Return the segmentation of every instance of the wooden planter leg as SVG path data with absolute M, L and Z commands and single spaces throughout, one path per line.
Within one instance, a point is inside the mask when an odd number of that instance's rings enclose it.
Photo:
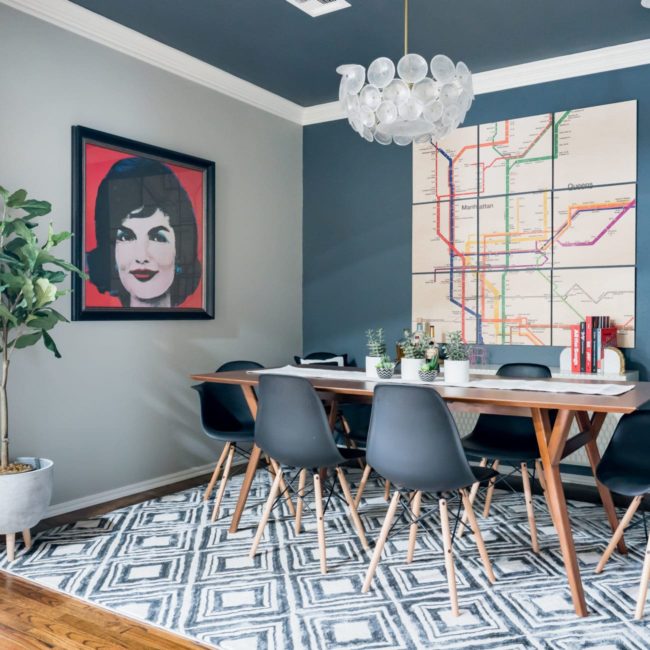
M 457 537 L 460 538 L 462 537 L 466 528 L 467 520 L 468 516 L 466 510 L 463 515 L 457 531 Z M 470 503 L 473 505 L 475 501 L 478 491 L 480 487 L 480 482 L 477 481 L 472 485 L 469 496 Z M 479 467 L 486 467 L 488 459 L 486 458 L 482 458 L 479 464 Z
M 391 484 L 389 480 L 385 480 L 385 488 L 384 497 L 386 501 L 389 501 L 390 497 L 390 490 Z
M 369 476 L 372 469 L 369 464 L 366 464 L 361 478 L 356 496 L 354 502 L 355 507 L 358 508 L 361 499 Z
M 494 476 L 490 481 L 486 492 L 485 503 L 483 513 L 483 518 L 487 518 L 489 515 L 491 504 L 492 499 L 496 481 L 498 477 Z M 500 464 L 500 460 L 495 460 L 492 465 L 492 469 L 498 470 Z
M 418 526 L 418 521 L 411 522 L 409 533 L 409 539 L 407 557 L 407 563 L 411 563 L 413 559 L 416 541 Z M 417 490 L 412 499 L 412 509 L 411 507 L 412 514 L 415 518 L 419 517 L 421 509 L 421 504 L 422 492 Z
M 650 538 L 649 540 L 646 549 L 642 573 L 635 614 L 635 619 L 640 620 L 643 615 L 647 594 L 650 577 Z
M 465 490 L 461 490 L 461 496 L 465 508 L 468 513 L 468 517 L 471 529 L 473 533 L 478 550 L 487 575 L 489 580 L 492 584 L 496 581 L 491 564 L 478 523 L 468 496 Z
M 532 550 L 536 553 L 539 553 L 539 548 L 534 510 L 533 500 L 529 474 L 527 465 L 524 461 L 521 465 L 522 481 L 523 485 L 530 532 Z
M 219 475 L 220 470 L 225 460 L 228 453 L 230 443 L 227 443 L 224 447 L 215 467 L 214 471 L 204 494 L 203 499 L 204 501 L 208 501 L 211 495 Z
M 387 538 L 392 525 L 393 521 L 400 497 L 400 492 L 396 490 L 390 503 L 381 531 L 379 538 L 376 544 L 375 549 L 366 576 L 362 589 L 362 593 L 367 593 L 373 578 Z
M 644 496 L 638 496 L 633 499 L 623 518 L 620 522 L 598 564 L 595 570 L 596 573 L 602 573 L 606 563 L 616 548 L 619 541 L 623 536 L 625 530 L 639 506 Z
M 252 559 L 256 554 L 259 543 L 263 535 L 264 530 L 273 507 L 274 502 L 280 489 L 280 483 L 281 477 L 280 473 L 277 473 L 273 483 L 261 518 L 253 542 L 249 555 Z
M 443 537 L 444 556 L 450 597 L 452 611 L 452 615 L 457 618 L 460 614 L 458 605 L 457 590 L 454 563 L 451 542 L 451 535 L 448 514 L 447 501 L 440 498 L 439 502 L 441 525 Z
M 364 549 L 368 550 L 369 548 L 363 524 L 354 505 L 354 504 L 348 482 L 343 471 L 339 466 L 336 470 L 339 481 L 349 508 L 349 513 L 358 535 Z
M 235 445 L 229 442 L 229 450 L 228 455 L 219 487 L 213 510 L 211 518 L 211 522 L 215 522 L 218 516 L 221 504 L 230 472 L 235 451 Z
M 14 561 L 15 557 L 15 533 L 6 533 L 6 540 L 7 558 L 9 562 Z
M 324 519 L 324 512 L 322 496 L 322 487 L 320 473 L 314 473 L 313 477 L 314 487 L 315 506 L 317 518 L 317 527 L 320 558 L 320 569 L 322 574 L 327 574 L 326 549 Z
M 31 534 L 29 529 L 24 529 L 22 532 L 23 539 L 26 550 L 27 549 L 31 548 L 32 543 Z
M 304 494 L 307 471 L 307 469 L 302 469 L 300 472 L 298 490 L 296 511 L 295 524 L 295 529 L 296 535 L 300 534 L 301 530 L 301 522 L 303 507 Z

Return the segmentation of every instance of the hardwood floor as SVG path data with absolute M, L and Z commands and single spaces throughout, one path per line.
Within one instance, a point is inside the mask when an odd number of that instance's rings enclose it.
M 0 649 L 5 650 L 52 648 L 59 650 L 93 649 L 98 650 L 169 650 L 210 647 L 183 638 L 169 632 L 112 613 L 61 593 L 0 571 Z M 100 515 L 122 507 L 196 486 L 208 482 L 209 474 L 48 519 L 42 521 L 33 532 Z

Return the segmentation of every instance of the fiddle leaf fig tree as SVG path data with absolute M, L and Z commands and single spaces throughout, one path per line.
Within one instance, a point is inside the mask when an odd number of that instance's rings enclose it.
M 72 235 L 68 232 L 55 233 L 50 222 L 46 241 L 39 241 L 36 231 L 38 218 L 51 212 L 51 203 L 44 201 L 29 199 L 26 191 L 21 189 L 11 193 L 0 186 L 0 341 L 2 366 L 0 377 L 0 473 L 25 471 L 32 468 L 19 464 L 9 464 L 7 383 L 10 360 L 14 350 L 24 348 L 42 342 L 57 358 L 61 356 L 49 332 L 59 322 L 68 320 L 51 306 L 58 297 L 69 292 L 56 286 L 65 280 L 70 272 L 84 275 L 77 267 L 53 255 L 52 250 Z

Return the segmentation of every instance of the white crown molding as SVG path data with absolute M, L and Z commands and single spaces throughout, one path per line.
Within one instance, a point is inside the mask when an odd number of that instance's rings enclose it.
M 303 107 L 297 104 L 248 82 L 122 25 L 66 0 L 0 0 L 4 4 L 57 26 L 201 85 L 275 115 L 298 124 L 302 123 Z
M 80 498 L 52 505 L 48 508 L 45 517 L 52 517 L 89 507 L 110 502 L 110 501 L 168 485 L 205 474 L 211 473 L 214 469 L 214 463 L 188 469 L 110 490 L 85 496 Z M 233 468 L 245 465 L 243 460 L 232 464 Z
M 474 91 L 477 95 L 586 75 L 642 65 L 650 64 L 650 39 L 644 40 L 531 62 L 473 74 Z M 302 125 L 308 125 L 343 119 L 343 114 L 337 101 L 305 108 L 303 112 Z
M 201 85 L 275 115 L 304 126 L 342 119 L 343 115 L 336 101 L 306 108 L 126 27 L 66 0 L 0 0 L 4 4 Z M 638 41 L 476 73 L 473 78 L 476 95 L 641 65 L 650 64 L 650 39 Z

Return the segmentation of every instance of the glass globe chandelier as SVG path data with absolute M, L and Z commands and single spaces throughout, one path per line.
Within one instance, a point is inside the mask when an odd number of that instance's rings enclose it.
M 354 64 L 340 65 L 336 71 L 342 76 L 339 91 L 340 104 L 352 128 L 368 141 L 387 145 L 393 143 L 403 146 L 413 143 L 436 142 L 453 131 L 462 123 L 474 97 L 471 73 L 465 63 L 459 62 L 455 65 L 446 55 L 438 54 L 432 58 L 430 64 L 420 55 L 408 52 L 408 0 L 404 0 L 404 55 L 397 64 L 397 75 L 393 61 L 385 57 L 376 58 L 368 67 L 366 84 L 366 71 L 363 66 Z M 430 67 L 432 77 L 426 76 Z

